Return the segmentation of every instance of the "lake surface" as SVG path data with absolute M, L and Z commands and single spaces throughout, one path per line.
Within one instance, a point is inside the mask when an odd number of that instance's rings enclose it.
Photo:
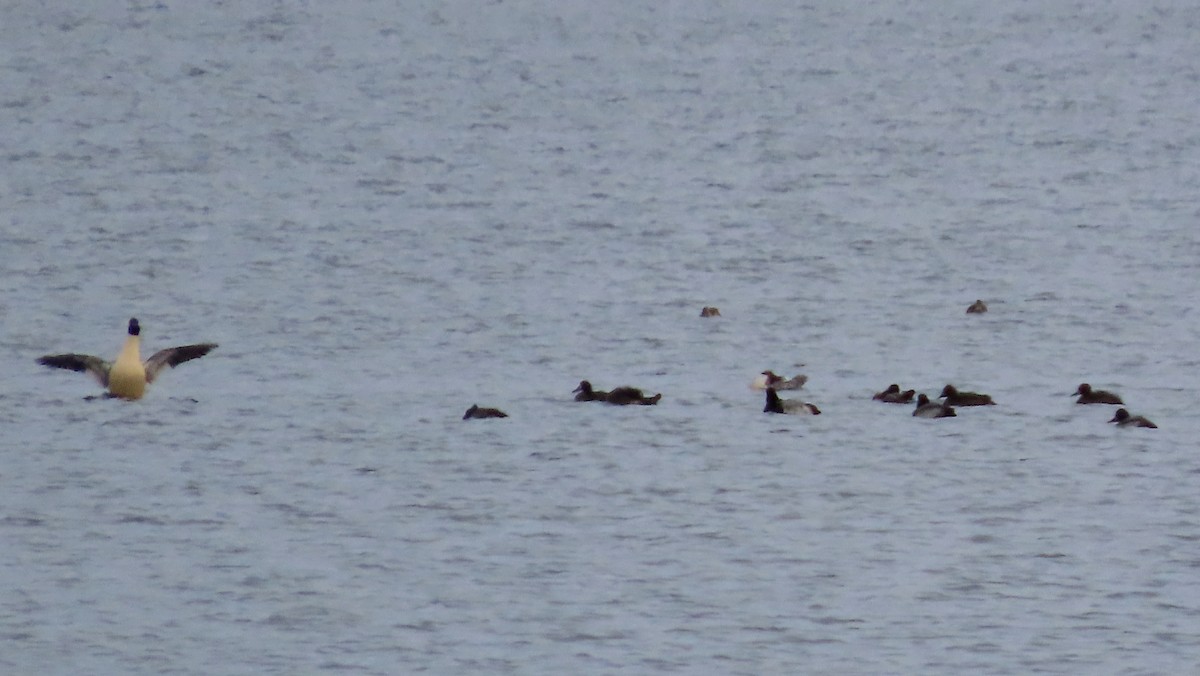
M 1200 9 L 1192 3 L 772 2 L 337 3 L 102 3 L 69 9 L 10 2 L 0 23 L 0 309 L 6 381 L 0 396 L 1 671 L 11 674 L 644 674 L 1180 674 L 1200 662 L 1200 423 L 1195 382 L 1200 361 L 1200 126 Z M 129 316 L 140 318 L 145 350 L 211 340 L 221 347 L 162 376 L 138 403 L 83 399 L 100 391 L 86 376 L 37 366 L 43 353 L 117 354 Z M 946 383 L 991 394 L 999 404 L 932 421 L 870 399 L 892 381 L 935 396 Z M 768 416 L 750 382 L 763 369 L 811 378 L 799 396 L 821 407 L 820 417 Z M 585 377 L 604 389 L 629 384 L 664 394 L 655 408 L 574 403 L 570 391 Z M 1116 429 L 1111 406 L 1077 406 L 1069 395 L 1082 381 L 1116 392 L 1160 429 Z M 474 403 L 507 410 L 506 420 L 461 421 Z M 964 313 L 979 298 L 989 313 Z

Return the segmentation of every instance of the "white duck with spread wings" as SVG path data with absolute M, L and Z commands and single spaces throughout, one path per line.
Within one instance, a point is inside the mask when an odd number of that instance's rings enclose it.
M 212 343 L 203 343 L 166 348 L 156 352 L 143 362 L 140 355 L 140 326 L 136 318 L 130 318 L 128 326 L 128 333 L 124 347 L 114 362 L 110 363 L 96 356 L 72 353 L 43 356 L 36 361 L 45 366 L 91 373 L 108 391 L 106 396 L 134 400 L 142 398 L 147 385 L 154 382 L 162 370 L 204 356 L 219 345 Z

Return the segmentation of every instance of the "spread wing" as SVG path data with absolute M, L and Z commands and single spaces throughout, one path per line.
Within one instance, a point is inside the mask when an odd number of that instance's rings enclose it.
M 167 348 L 155 353 L 144 362 L 147 383 L 152 383 L 160 372 L 167 367 L 174 367 L 180 364 L 204 356 L 219 345 L 212 343 L 197 344 Z
M 91 355 L 73 354 L 60 354 L 58 355 L 46 355 L 37 360 L 39 364 L 50 367 L 67 369 L 79 372 L 87 372 L 97 379 L 101 385 L 107 387 L 108 383 L 108 374 L 111 366 L 109 362 Z

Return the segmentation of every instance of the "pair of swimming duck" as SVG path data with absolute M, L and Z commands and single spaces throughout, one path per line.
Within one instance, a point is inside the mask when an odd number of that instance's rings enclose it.
M 992 405 L 996 404 L 989 395 L 972 392 L 959 391 L 952 384 L 947 384 L 939 397 L 943 402 L 933 402 L 923 393 L 918 396 L 913 416 L 929 418 L 957 417 L 954 407 L 964 407 Z M 884 390 L 875 394 L 872 399 L 887 403 L 910 404 L 916 392 L 912 389 L 901 391 L 898 384 L 893 383 Z
M 1087 383 L 1081 383 L 1071 396 L 1078 396 L 1076 403 L 1081 404 L 1099 404 L 1118 405 L 1122 406 L 1108 422 L 1116 424 L 1120 427 L 1140 427 L 1157 429 L 1157 425 L 1142 415 L 1133 415 L 1123 406 L 1124 402 L 1119 396 L 1111 392 L 1103 390 L 1095 390 Z
M 580 402 L 595 401 L 603 402 L 615 405 L 656 405 L 662 398 L 661 392 L 652 396 L 647 396 L 638 388 L 623 386 L 607 392 L 594 389 L 589 381 L 583 380 L 573 392 L 576 393 L 575 400 Z M 508 416 L 504 412 L 494 408 L 482 408 L 474 404 L 464 415 L 463 419 L 503 418 Z

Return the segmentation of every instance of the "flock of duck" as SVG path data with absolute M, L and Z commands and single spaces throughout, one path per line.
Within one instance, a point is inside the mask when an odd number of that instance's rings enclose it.
M 931 418 L 956 417 L 955 407 L 964 407 L 994 405 L 995 403 L 989 395 L 971 392 L 959 392 L 953 385 L 947 384 L 939 397 L 943 402 L 933 402 L 924 394 L 919 394 L 913 416 Z M 1101 390 L 1095 390 L 1087 383 L 1082 383 L 1071 396 L 1078 396 L 1076 404 L 1094 404 L 1123 405 L 1121 398 L 1112 392 Z M 910 404 L 916 392 L 912 389 L 901 391 L 898 384 L 891 384 L 888 388 L 874 395 L 872 399 L 887 403 Z M 1158 428 L 1154 423 L 1142 416 L 1133 416 L 1122 406 L 1109 422 L 1124 427 L 1137 427 Z
M 74 353 L 46 355 L 36 360 L 44 366 L 90 373 L 107 390 L 103 397 L 136 400 L 143 396 L 147 385 L 153 382 L 164 369 L 204 356 L 217 347 L 216 343 L 202 343 L 161 349 L 143 361 L 140 352 L 140 324 L 136 318 L 130 318 L 126 341 L 118 357 L 111 363 L 96 356 Z M 895 382 L 873 396 L 873 400 L 891 404 L 911 404 L 917 397 L 913 417 L 932 418 L 957 417 L 955 408 L 995 405 L 991 395 L 960 391 L 951 384 L 946 384 L 936 402 L 912 389 L 902 390 Z M 780 398 L 779 391 L 801 389 L 809 379 L 804 374 L 786 378 L 766 369 L 751 384 L 751 388 L 765 390 L 764 413 L 806 415 L 818 415 L 822 413 L 816 405 L 801 400 Z M 589 380 L 582 380 L 574 391 L 576 402 L 601 402 L 613 405 L 657 405 L 663 394 L 646 395 L 640 388 L 624 386 L 608 391 L 596 390 Z M 1076 404 L 1121 405 L 1110 422 L 1122 427 L 1158 428 L 1155 424 L 1143 416 L 1130 414 L 1121 398 L 1112 392 L 1095 389 L 1083 382 L 1071 396 L 1077 396 Z M 499 409 L 472 405 L 463 416 L 463 420 L 509 417 Z M 987 306 L 979 299 L 967 309 L 968 314 L 986 312 Z M 702 317 L 720 317 L 718 308 L 705 306 L 700 313 Z
M 956 408 L 996 405 L 991 395 L 958 390 L 953 384 L 946 384 L 938 397 L 939 401 L 933 401 L 924 393 L 918 394 L 914 389 L 902 390 L 898 384 L 893 383 L 873 396 L 873 400 L 891 404 L 911 404 L 916 397 L 913 417 L 930 418 L 957 417 Z M 801 389 L 809 378 L 800 374 L 787 379 L 767 369 L 752 381 L 751 388 L 765 390 L 764 413 L 803 415 L 818 415 L 822 413 L 815 404 L 797 399 L 784 399 L 779 396 L 779 391 Z M 646 396 L 641 389 L 630 387 L 620 387 L 608 392 L 595 390 L 589 381 L 583 380 L 574 391 L 576 402 L 604 402 L 617 405 L 656 405 L 663 395 Z M 1130 415 L 1119 396 L 1105 390 L 1093 390 L 1088 383 L 1082 383 L 1071 396 L 1078 396 L 1077 404 L 1101 404 L 1122 406 L 1108 422 L 1123 427 L 1158 428 L 1155 424 L 1143 416 Z M 504 417 L 508 416 L 497 408 L 483 408 L 473 405 L 462 419 Z M 967 314 L 987 313 L 988 309 L 983 300 L 977 300 L 966 309 Z M 718 307 L 705 306 L 699 315 L 706 318 L 721 316 Z

